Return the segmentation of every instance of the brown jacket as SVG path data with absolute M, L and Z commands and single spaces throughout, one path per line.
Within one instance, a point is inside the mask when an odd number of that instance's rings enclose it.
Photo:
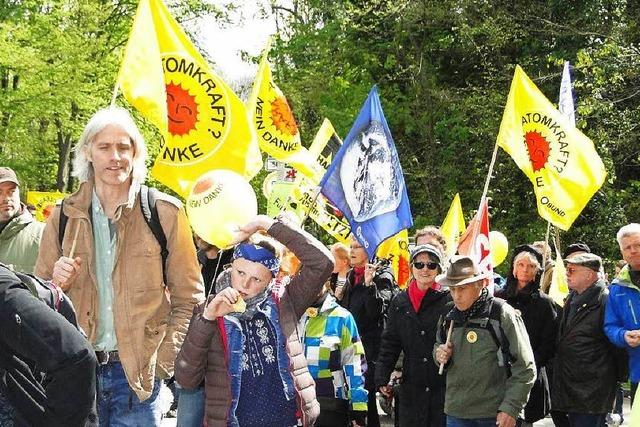
M 323 245 L 310 235 L 299 228 L 290 226 L 278 221 L 269 229 L 268 233 L 286 246 L 300 259 L 302 266 L 298 273 L 286 287 L 278 305 L 279 309 L 279 325 L 287 339 L 286 351 L 290 359 L 289 364 L 305 426 L 312 426 L 319 413 L 319 406 L 315 394 L 315 384 L 309 372 L 301 343 L 296 331 L 296 325 L 307 307 L 315 301 L 320 290 L 332 271 L 333 263 L 331 254 Z M 231 383 L 225 351 L 226 339 L 223 335 L 223 319 L 219 318 L 217 322 L 208 321 L 202 317 L 203 303 L 195 308 L 187 336 L 176 361 L 176 381 L 185 388 L 197 388 L 205 377 L 206 413 L 209 427 L 226 426 L 231 399 Z
M 123 206 L 120 217 L 115 221 L 117 228 L 117 247 L 112 283 L 114 294 L 113 314 L 119 354 L 129 385 L 142 401 L 152 394 L 154 377 L 165 378 L 172 375 L 174 360 L 185 335 L 193 307 L 205 297 L 190 229 L 184 210 L 170 197 L 157 200 L 158 215 L 167 239 L 168 254 L 166 269 L 168 284 L 163 285 L 161 249 L 145 220 L 140 207 L 139 191 L 132 207 Z M 37 276 L 47 279 L 51 279 L 54 263 L 63 255 L 69 255 L 76 230 L 79 226 L 75 255 L 82 259 L 81 271 L 67 292 L 77 311 L 79 325 L 83 328 L 91 342 L 95 343 L 97 331 L 98 307 L 97 283 L 95 274 L 93 233 L 89 210 L 93 189 L 93 181 L 81 183 L 79 190 L 64 201 L 64 211 L 68 218 L 61 249 L 58 237 L 60 207 L 56 208 L 48 220 L 43 234 L 35 270 Z

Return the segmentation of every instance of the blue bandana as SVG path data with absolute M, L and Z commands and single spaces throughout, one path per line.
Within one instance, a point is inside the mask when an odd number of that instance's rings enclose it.
M 260 246 L 248 243 L 243 243 L 236 245 L 233 255 L 233 259 L 243 258 L 253 262 L 256 262 L 263 265 L 270 270 L 274 277 L 278 272 L 280 267 L 280 262 L 274 254 L 268 250 Z

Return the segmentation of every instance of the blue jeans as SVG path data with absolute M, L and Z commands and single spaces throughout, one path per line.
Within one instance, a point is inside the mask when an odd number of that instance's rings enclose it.
M 161 383 L 160 379 L 155 379 L 153 391 L 149 398 L 141 402 L 133 390 L 131 390 L 120 362 L 113 362 L 99 367 L 98 378 L 98 414 L 100 427 L 160 427 L 162 415 L 158 399 Z
M 447 414 L 447 427 L 496 427 L 496 417 L 487 418 L 465 419 L 454 417 Z
M 571 427 L 606 427 L 606 414 L 590 414 L 568 413 L 569 421 Z
M 204 419 L 205 403 L 205 398 L 204 387 L 200 387 L 196 389 L 183 389 L 180 385 L 176 383 L 176 389 L 178 398 L 177 419 L 177 427 L 202 427 Z

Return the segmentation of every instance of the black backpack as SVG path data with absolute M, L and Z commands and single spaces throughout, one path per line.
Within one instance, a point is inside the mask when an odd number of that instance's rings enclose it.
M 165 286 L 167 285 L 166 268 L 166 261 L 169 253 L 167 247 L 167 241 L 166 236 L 160 222 L 156 204 L 158 196 L 163 193 L 152 187 L 141 185 L 140 190 L 140 205 L 143 216 L 147 224 L 161 247 L 161 251 L 163 270 L 163 279 Z M 64 213 L 63 209 L 64 199 L 60 206 L 59 228 L 58 237 L 59 243 L 62 248 L 68 218 Z
M 12 353 L 4 346 L 0 346 L 0 389 L 8 396 L 14 407 L 19 408 L 15 415 L 17 424 L 28 425 L 28 421 L 23 418 L 21 414 L 29 414 L 33 416 L 43 412 L 46 400 L 44 385 L 47 378 L 38 368 L 38 366 Z M 65 294 L 57 287 L 32 275 L 16 272 L 12 272 L 22 281 L 21 286 L 29 290 L 31 294 L 62 315 L 77 328 L 77 323 L 75 311 L 71 302 Z M 1 268 L 9 268 L 0 263 Z
M 507 302 L 500 298 L 493 298 L 490 303 L 489 312 L 489 316 L 482 318 L 470 320 L 467 324 L 468 326 L 486 329 L 490 334 L 498 348 L 498 365 L 505 368 L 507 374 L 507 378 L 511 377 L 511 367 L 516 358 L 511 354 L 509 341 L 501 325 L 502 306 Z M 442 342 L 446 341 L 447 333 L 445 329 L 445 322 L 442 322 L 440 330 L 440 338 Z

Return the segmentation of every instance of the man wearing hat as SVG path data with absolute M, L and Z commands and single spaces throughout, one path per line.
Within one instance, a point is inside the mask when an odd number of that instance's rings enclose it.
M 390 396 L 392 390 L 388 383 L 400 354 L 404 353 L 402 373 L 401 398 L 396 403 L 399 413 L 400 426 L 429 426 L 436 427 L 445 425 L 444 412 L 445 383 L 444 378 L 438 374 L 438 367 L 433 363 L 432 352 L 436 339 L 437 325 L 452 307 L 450 293 L 435 281 L 436 275 L 442 272 L 443 255 L 438 247 L 428 244 L 416 246 L 410 256 L 411 279 L 407 289 L 393 299 L 389 308 L 388 322 L 384 330 L 378 359 L 376 365 L 375 383 L 378 389 L 386 396 Z
M 568 286 L 571 290 L 564 307 L 564 311 L 560 320 L 557 345 L 553 368 L 552 408 L 568 414 L 569 425 L 573 427 L 583 426 L 604 427 L 606 415 L 611 409 L 615 397 L 617 376 L 616 363 L 616 351 L 604 333 L 603 322 L 608 295 L 606 282 L 598 276 L 602 265 L 602 258 L 592 253 L 585 252 L 577 254 L 573 254 L 565 260 Z
M 44 224 L 36 221 L 25 205 L 21 203 L 20 198 L 19 182 L 14 171 L 7 167 L 0 167 L 0 262 L 10 266 L 15 270 L 32 274 L 37 257 Z
M 487 290 L 488 279 L 472 258 L 465 256 L 453 256 L 450 260 L 446 273 L 437 276 L 436 280 L 440 285 L 449 287 L 454 305 L 439 330 L 433 352 L 435 363 L 444 365 L 446 372 L 446 390 L 444 411 L 447 417 L 447 427 L 465 426 L 481 427 L 488 426 L 513 427 L 527 400 L 536 375 L 534 357 L 523 321 L 513 308 L 500 299 L 492 297 Z M 450 340 L 447 334 L 451 329 Z

